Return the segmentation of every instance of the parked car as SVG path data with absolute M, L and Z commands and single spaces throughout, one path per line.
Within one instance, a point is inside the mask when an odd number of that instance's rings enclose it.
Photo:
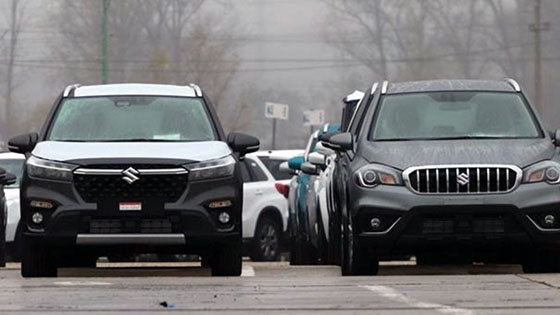
M 258 150 L 259 142 L 256 138 L 238 133 L 225 135 L 210 101 L 197 85 L 184 86 L 141 84 L 112 84 L 89 86 L 72 85 L 66 88 L 57 100 L 40 133 L 33 133 L 12 138 L 9 145 L 11 152 L 27 154 L 21 185 L 21 219 L 23 223 L 22 273 L 23 277 L 56 276 L 58 266 L 91 266 L 99 256 L 132 253 L 177 253 L 202 255 L 215 276 L 240 276 L 242 260 L 242 179 L 239 160 L 247 154 Z
M 6 200 L 7 210 L 6 239 L 6 246 L 8 255 L 12 260 L 19 261 L 22 237 L 20 224 L 20 192 L 19 188 L 22 175 L 25 158 L 24 154 L 18 154 L 9 152 L 0 153 L 0 168 L 4 169 L 11 174 L 16 175 L 16 180 L 14 184 L 4 186 L 4 192 Z
M 363 97 L 364 93 L 357 90 L 352 93 L 346 96 L 343 100 L 344 105 L 341 117 L 341 130 L 345 131 L 349 126 L 354 116 L 355 109 Z
M 6 234 L 8 211 L 7 202 L 4 191 L 3 187 L 14 184 L 16 180 L 16 177 L 2 168 L 0 168 L 0 267 L 4 267 L 6 263 Z
M 288 202 L 284 195 L 284 183 L 276 180 L 261 160 L 259 155 L 253 153 L 246 156 L 244 160 L 240 162 L 244 185 L 243 228 L 243 239 L 246 253 L 250 256 L 253 261 L 274 261 L 279 260 L 285 233 L 287 229 L 288 213 Z
M 317 149 L 317 145 L 321 146 L 319 141 L 323 135 L 339 131 L 340 124 L 326 124 L 311 135 L 306 148 L 304 155 L 290 159 L 288 162 L 291 169 L 299 172 L 297 176 L 293 178 L 290 187 L 289 201 L 290 211 L 290 238 L 291 242 L 290 251 L 290 263 L 293 265 L 308 265 L 328 262 L 327 261 L 325 249 L 327 248 L 325 244 L 327 236 L 323 233 L 325 229 L 322 221 L 320 205 L 325 203 L 326 193 L 323 186 L 316 183 L 322 174 L 322 169 L 310 163 L 309 158 Z M 325 197 L 320 199 L 320 195 Z
M 450 80 L 375 84 L 367 93 L 348 132 L 332 136 L 324 144 L 338 151 L 339 156 L 333 177 L 336 190 L 337 209 L 342 223 L 341 235 L 342 275 L 377 274 L 380 256 L 411 253 L 421 260 L 444 261 L 450 258 L 470 261 L 522 263 L 524 272 L 560 271 L 560 233 L 559 206 L 560 163 L 557 148 L 560 143 L 560 129 L 552 137 L 546 132 L 536 112 L 516 82 L 510 79 L 503 81 L 460 81 Z
M 280 165 L 290 159 L 290 158 L 304 154 L 304 150 L 269 150 L 267 151 L 259 151 L 254 153 L 262 162 L 275 179 L 284 183 L 287 185 L 293 176 L 292 174 L 280 170 Z

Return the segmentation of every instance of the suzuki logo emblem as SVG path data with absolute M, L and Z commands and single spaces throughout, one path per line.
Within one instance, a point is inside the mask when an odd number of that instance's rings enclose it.
M 463 173 L 462 173 L 457 176 L 457 180 L 460 185 L 463 186 L 467 185 L 469 182 L 469 176 L 467 174 Z
M 123 176 L 122 179 L 128 183 L 129 184 L 131 184 L 139 180 L 140 178 L 137 176 L 141 173 L 140 172 L 132 167 L 129 167 L 129 168 L 125 170 L 122 172 Z

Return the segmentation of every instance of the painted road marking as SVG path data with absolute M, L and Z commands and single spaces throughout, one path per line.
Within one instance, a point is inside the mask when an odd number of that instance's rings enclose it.
M 253 267 L 252 266 L 244 265 L 242 268 L 242 272 L 241 276 L 244 277 L 253 277 L 255 276 L 255 272 Z
M 436 303 L 425 302 L 410 298 L 406 296 L 402 293 L 397 290 L 390 287 L 384 286 L 368 286 L 364 285 L 358 287 L 364 288 L 377 294 L 381 296 L 392 300 L 397 302 L 401 302 L 415 308 L 422 309 L 434 310 L 441 313 L 445 314 L 464 315 L 474 315 L 473 311 L 467 309 L 457 308 L 449 306 Z

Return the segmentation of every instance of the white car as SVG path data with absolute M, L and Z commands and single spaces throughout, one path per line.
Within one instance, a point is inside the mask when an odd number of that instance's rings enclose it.
M 247 155 L 241 165 L 244 184 L 243 223 L 243 238 L 246 251 L 253 261 L 274 261 L 279 259 L 281 250 L 282 240 L 287 230 L 288 213 L 288 202 L 286 198 L 288 191 L 290 178 L 286 178 L 286 174 L 279 171 L 279 165 L 294 155 L 299 154 L 303 151 L 295 150 L 287 151 L 263 151 Z
M 20 219 L 20 194 L 19 185 L 21 178 L 25 156 L 21 154 L 7 152 L 5 153 L 0 153 L 0 168 L 4 168 L 7 172 L 12 174 L 17 177 L 16 183 L 4 187 L 4 191 L 8 210 L 6 229 L 6 245 L 12 259 L 17 259 L 19 251 L 18 249 L 22 238 L 18 236 L 18 227 Z

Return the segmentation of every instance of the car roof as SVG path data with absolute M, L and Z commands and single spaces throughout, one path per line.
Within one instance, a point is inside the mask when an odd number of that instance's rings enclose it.
M 299 155 L 303 155 L 305 151 L 306 150 L 300 149 L 295 149 L 293 150 L 273 150 L 259 151 L 251 154 L 251 155 L 259 157 L 267 157 L 273 159 L 279 159 L 286 160 Z
M 25 159 L 25 155 L 17 153 L 9 152 L 0 152 L 0 160 L 3 159 L 19 159 L 23 160 Z
M 73 97 L 111 96 L 122 95 L 168 96 L 185 97 L 196 97 L 197 93 L 194 87 L 190 86 L 167 85 L 159 84 L 146 84 L 128 83 L 126 84 L 111 84 L 99 85 L 79 86 L 74 89 Z
M 428 80 L 424 81 L 414 81 L 393 83 L 389 83 L 387 94 L 411 93 L 416 92 L 427 92 L 450 91 L 485 91 L 508 92 L 516 92 L 515 88 L 509 83 L 505 81 L 483 80 Z

